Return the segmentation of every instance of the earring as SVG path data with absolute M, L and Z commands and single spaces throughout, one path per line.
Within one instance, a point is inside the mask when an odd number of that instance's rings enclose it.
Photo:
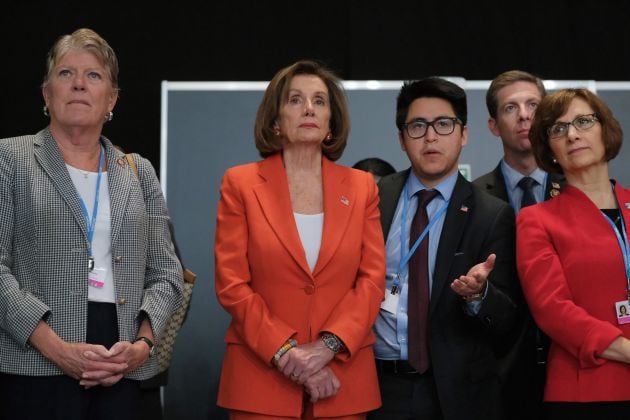
M 274 130 L 274 134 L 278 137 L 280 136 L 280 132 L 279 128 L 276 127 Z
M 552 157 L 552 162 L 555 164 L 557 164 L 557 159 L 554 157 Z
M 113 119 L 113 113 L 114 112 L 110 111 L 105 115 L 105 121 L 112 121 Z
M 44 115 L 47 117 L 49 117 L 49 114 L 48 109 L 46 105 L 44 105 L 42 110 Z
M 326 137 L 326 140 L 331 140 L 332 138 L 332 134 L 329 132 Z

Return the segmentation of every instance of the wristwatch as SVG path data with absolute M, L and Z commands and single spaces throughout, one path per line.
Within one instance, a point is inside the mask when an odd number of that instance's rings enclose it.
M 343 344 L 339 338 L 331 333 L 325 332 L 321 334 L 321 338 L 324 344 L 332 351 L 336 354 L 343 350 L 344 348 Z
M 135 343 L 139 341 L 142 341 L 146 343 L 149 347 L 150 352 L 149 355 L 150 357 L 154 356 L 155 352 L 155 346 L 153 342 L 154 341 L 152 341 L 146 337 L 142 336 L 135 338 L 134 343 Z

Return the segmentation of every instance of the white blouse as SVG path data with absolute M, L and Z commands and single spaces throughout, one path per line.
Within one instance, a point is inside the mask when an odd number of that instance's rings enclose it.
M 321 241 L 323 229 L 324 213 L 314 214 L 300 214 L 294 212 L 294 216 L 301 242 L 304 249 L 309 267 L 312 272 L 316 264 L 321 245 Z
M 99 203 L 93 237 L 92 250 L 94 261 L 94 270 L 88 274 L 88 301 L 115 303 L 115 290 L 113 278 L 113 270 L 111 248 L 111 241 L 110 202 L 108 190 L 107 172 L 103 172 L 101 176 L 101 183 L 99 195 Z M 96 184 L 98 173 L 83 171 L 66 164 L 73 183 L 79 195 L 83 200 L 91 218 L 95 200 Z

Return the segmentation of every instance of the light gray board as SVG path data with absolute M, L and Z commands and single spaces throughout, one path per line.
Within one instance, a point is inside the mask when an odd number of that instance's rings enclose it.
M 169 207 L 176 229 L 177 240 L 186 265 L 198 274 L 189 315 L 178 338 L 165 397 L 166 414 L 171 418 L 202 419 L 223 418 L 224 413 L 215 406 L 220 370 L 224 349 L 223 336 L 230 318 L 217 303 L 214 291 L 214 267 L 213 246 L 219 188 L 223 172 L 229 167 L 259 159 L 253 140 L 253 124 L 262 91 L 170 91 L 168 95 L 167 193 Z M 389 161 L 400 171 L 408 166 L 406 157 L 399 148 L 394 120 L 396 90 L 348 91 L 352 123 L 352 130 L 348 146 L 340 163 L 348 166 L 365 157 L 377 156 Z M 487 112 L 485 106 L 485 91 L 471 89 L 468 93 L 469 121 L 469 144 L 464 149 L 460 162 L 471 164 L 473 179 L 494 168 L 501 156 L 500 142 L 487 129 Z M 630 91 L 599 91 L 601 95 L 622 123 L 625 132 L 630 132 Z M 630 185 L 629 152 L 625 146 L 611 165 L 611 175 L 625 185 Z

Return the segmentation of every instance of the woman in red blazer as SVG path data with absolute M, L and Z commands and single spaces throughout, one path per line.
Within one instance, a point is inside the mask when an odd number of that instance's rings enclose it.
M 556 198 L 521 210 L 517 219 L 517 263 L 522 286 L 533 315 L 540 328 L 551 338 L 545 394 L 545 408 L 548 419 L 613 418 L 630 413 L 630 325 L 618 316 L 620 305 L 628 305 L 630 264 L 627 226 L 630 221 L 630 192 L 609 179 L 608 162 L 616 156 L 622 144 L 622 130 L 608 107 L 596 95 L 585 89 L 566 89 L 553 94 L 543 99 L 536 112 L 530 135 L 538 166 L 549 172 L 562 173 L 566 176 L 567 186 Z
M 384 244 L 379 219 L 377 188 L 370 174 L 334 164 L 344 150 L 349 130 L 348 114 L 344 93 L 337 77 L 316 62 L 300 61 L 278 72 L 268 86 L 258 110 L 255 128 L 256 146 L 265 160 L 232 168 L 226 171 L 222 182 L 215 241 L 216 293 L 220 303 L 232 317 L 225 339 L 227 344 L 217 404 L 230 410 L 230 418 L 364 418 L 364 413 L 380 406 L 380 396 L 371 346 L 374 340 L 371 328 L 384 295 Z

